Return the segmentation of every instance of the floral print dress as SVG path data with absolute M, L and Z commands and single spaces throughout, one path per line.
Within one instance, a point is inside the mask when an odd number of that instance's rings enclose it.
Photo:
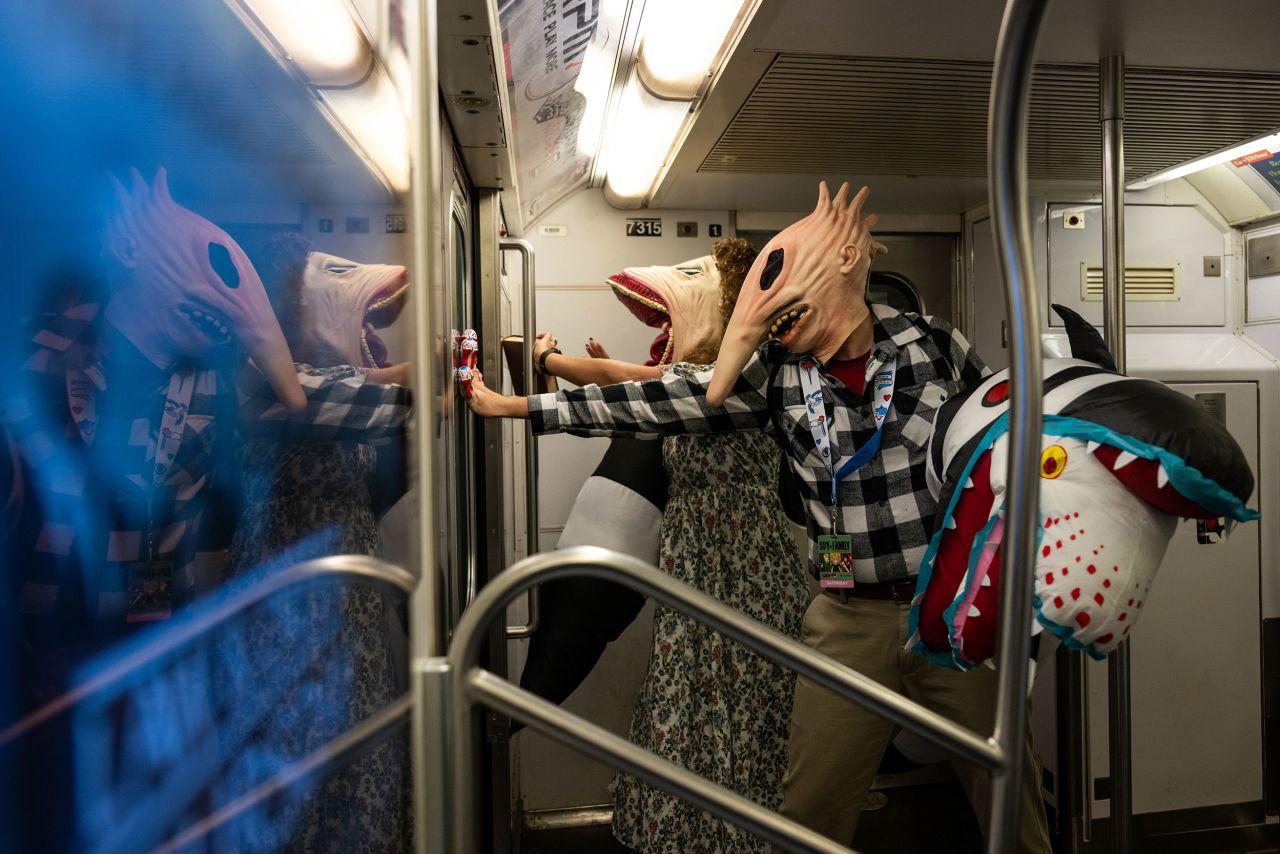
M 810 596 L 808 579 L 778 497 L 779 449 L 770 437 L 757 431 L 716 435 L 682 435 L 664 439 L 663 455 L 670 482 L 669 500 L 662 521 L 660 564 L 664 571 L 745 614 L 797 639 Z M 653 644 L 648 672 L 637 701 L 629 734 L 633 742 L 773 810 L 780 806 L 795 675 L 688 617 L 659 605 L 655 611 Z M 653 854 L 768 852 L 771 846 L 753 835 L 626 774 L 619 774 L 614 780 L 614 835 L 624 846 Z M 673 370 L 689 373 L 697 368 L 679 363 Z
M 274 756 L 268 768 L 243 768 L 231 776 L 238 787 L 261 781 L 268 770 L 296 761 L 391 704 L 407 688 L 406 632 L 395 597 L 363 584 L 294 593 L 255 620 L 251 611 L 242 647 L 255 668 L 274 670 L 282 700 L 253 734 L 254 751 Z M 253 439 L 240 446 L 244 507 L 231 549 L 230 573 L 233 577 L 260 567 L 285 568 L 303 560 L 338 554 L 378 554 L 380 541 L 371 492 L 377 458 L 373 447 L 361 442 L 289 443 Z M 335 774 L 298 803 L 286 805 L 260 821 L 242 823 L 237 840 L 224 840 L 228 849 L 244 852 L 280 851 L 385 854 L 412 850 L 411 773 L 406 735 L 398 735 Z M 298 370 L 339 379 L 359 370 L 348 366 L 313 368 L 300 365 Z

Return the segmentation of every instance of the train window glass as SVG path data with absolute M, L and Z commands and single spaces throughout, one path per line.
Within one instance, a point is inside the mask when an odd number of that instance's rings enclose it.
M 925 313 L 925 306 L 922 298 L 913 282 L 904 275 L 890 271 L 871 271 L 867 292 L 867 302 L 885 304 L 904 312 Z

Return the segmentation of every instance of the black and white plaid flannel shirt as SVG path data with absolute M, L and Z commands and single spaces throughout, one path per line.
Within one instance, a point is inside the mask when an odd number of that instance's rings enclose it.
M 823 372 L 824 400 L 834 448 L 843 461 L 874 436 L 876 428 L 872 407 L 870 378 L 884 366 L 897 363 L 892 407 L 885 421 L 880 451 L 865 467 L 845 478 L 839 486 L 838 532 L 851 535 L 857 583 L 900 581 L 914 577 L 931 535 L 935 505 L 925 481 L 927 447 L 936 411 L 946 398 L 976 383 L 989 371 L 963 336 L 946 322 L 873 304 L 874 342 L 866 370 L 867 387 L 860 398 L 835 378 Z M 800 357 L 776 345 L 765 345 L 752 357 L 722 408 L 712 408 L 704 401 L 711 371 L 685 378 L 673 372 L 659 379 L 585 388 L 529 397 L 529 415 L 535 433 L 565 432 L 578 435 L 713 433 L 757 429 L 770 430 L 788 456 L 805 502 L 811 566 L 815 567 L 817 536 L 831 532 L 831 471 L 819 456 L 810 431 L 801 383 Z

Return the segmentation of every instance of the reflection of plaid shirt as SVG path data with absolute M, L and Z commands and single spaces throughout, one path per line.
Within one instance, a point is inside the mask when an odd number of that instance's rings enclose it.
M 96 306 L 80 306 L 43 320 L 34 337 L 35 346 L 0 408 L 0 420 L 22 461 L 22 501 L 0 520 L 0 532 L 7 531 L 4 556 L 26 573 L 8 580 L 37 643 L 74 643 L 89 635 L 114 635 L 124 626 L 128 563 L 146 559 L 147 498 L 151 492 L 157 557 L 175 562 L 174 605 L 182 604 L 221 581 L 221 551 L 230 532 L 201 530 L 218 469 L 233 457 L 237 414 L 247 435 L 288 440 L 329 441 L 384 436 L 404 430 L 410 410 L 409 389 L 364 383 L 364 375 L 329 380 L 301 366 L 298 373 L 309 403 L 305 414 L 289 415 L 257 372 L 248 369 L 236 396 L 223 372 L 203 366 L 176 369 L 195 378 L 174 459 L 157 483 L 154 474 L 157 438 L 165 407 L 176 407 L 168 395 L 171 372 L 158 370 L 101 320 Z M 98 423 L 84 421 L 85 398 Z
M 989 371 L 961 334 L 945 323 L 876 304 L 874 311 L 874 345 L 866 368 L 867 390 L 859 399 L 837 379 L 824 373 L 824 401 L 833 444 L 842 461 L 875 435 L 871 377 L 884 366 L 896 363 L 897 373 L 892 406 L 884 425 L 881 449 L 867 465 L 840 482 L 839 531 L 851 535 L 856 580 L 863 583 L 903 580 L 914 576 L 931 532 L 935 505 L 925 482 L 926 450 L 936 410 L 948 396 L 974 384 Z M 747 365 L 722 408 L 711 408 L 704 402 L 710 371 L 688 378 L 672 373 L 655 380 L 581 389 L 530 397 L 530 417 L 536 434 L 560 431 L 581 435 L 609 435 L 631 433 L 709 433 L 753 429 L 771 429 L 788 456 L 807 507 L 811 565 L 815 557 L 817 536 L 831 532 L 831 473 L 817 452 L 808 424 L 800 378 L 799 358 L 774 345 L 763 347 Z

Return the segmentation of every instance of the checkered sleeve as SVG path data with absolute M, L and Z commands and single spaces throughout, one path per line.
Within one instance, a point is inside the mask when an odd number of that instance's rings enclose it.
M 673 371 L 653 380 L 625 382 L 604 386 L 590 385 L 574 390 L 529 397 L 529 415 L 535 434 L 563 432 L 581 436 L 611 436 L 641 434 L 719 433 L 766 428 L 770 420 L 766 394 L 770 374 L 758 352 L 752 357 L 735 383 L 723 406 L 714 408 L 706 403 L 706 392 L 713 372 L 709 369 L 685 376 Z
M 931 317 L 926 319 L 932 328 L 931 335 L 938 349 L 946 355 L 954 373 L 954 377 L 963 389 L 972 388 L 992 372 L 960 331 L 943 321 Z
M 299 364 L 297 375 L 306 397 L 307 407 L 299 412 L 290 411 L 281 403 L 263 376 L 252 367 L 243 372 L 239 384 L 241 431 L 249 437 L 301 442 L 364 441 L 401 434 L 406 430 L 412 409 L 412 392 L 407 387 L 367 382 L 367 370 L 350 366 L 318 368 Z

